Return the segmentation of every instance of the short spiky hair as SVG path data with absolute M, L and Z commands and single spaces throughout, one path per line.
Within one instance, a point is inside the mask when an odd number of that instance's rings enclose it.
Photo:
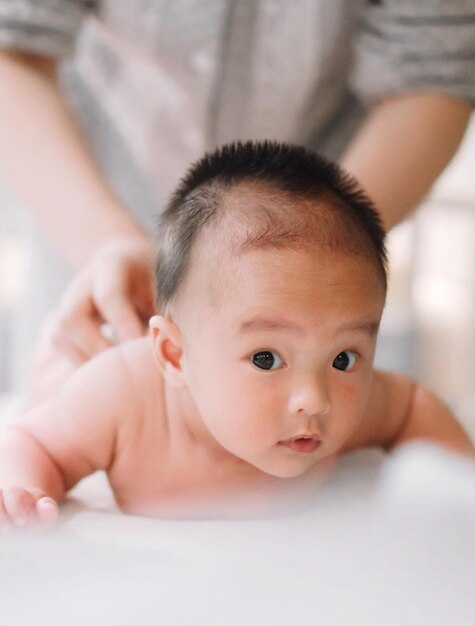
M 159 305 L 164 308 L 177 292 L 188 267 L 192 250 L 198 236 L 204 229 L 234 209 L 226 201 L 230 194 L 243 183 L 260 184 L 263 189 L 271 190 L 283 199 L 280 208 L 259 207 L 251 218 L 252 225 L 247 227 L 245 239 L 240 241 L 240 248 L 294 246 L 304 241 L 348 252 L 363 253 L 374 261 L 385 288 L 387 279 L 386 264 L 385 235 L 378 212 L 356 181 L 335 164 L 303 147 L 269 141 L 261 142 L 237 142 L 225 145 L 209 153 L 192 165 L 178 186 L 158 221 L 158 239 L 159 249 L 156 268 L 156 279 Z

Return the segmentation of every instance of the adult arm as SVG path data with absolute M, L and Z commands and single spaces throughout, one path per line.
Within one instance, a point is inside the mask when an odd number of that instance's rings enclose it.
M 147 236 L 126 212 L 107 184 L 94 161 L 61 92 L 57 77 L 57 61 L 51 58 L 3 49 L 0 53 L 0 133 L 2 140 L 0 155 L 0 170 L 5 184 L 24 206 L 29 209 L 67 261 L 75 268 L 82 267 L 103 244 L 119 238 L 148 241 Z
M 364 3 L 355 31 L 355 63 L 351 80 L 353 91 L 372 112 L 343 157 L 343 164 L 361 181 L 382 211 L 385 226 L 389 228 L 406 217 L 420 201 L 455 153 L 466 128 L 475 99 L 475 20 L 475 13 L 465 0 L 455 0 L 445 3 L 422 0 L 416 3 L 403 0 L 386 0 L 380 3 Z
M 137 337 L 143 333 L 146 321 L 153 312 L 152 266 L 153 246 L 149 236 L 135 223 L 110 189 L 93 159 L 61 92 L 57 76 L 57 63 L 54 59 L 16 51 L 1 50 L 0 55 L 0 172 L 5 183 L 24 206 L 29 209 L 67 261 L 75 268 L 82 269 L 62 301 L 54 337 L 57 347 L 69 355 L 74 362 L 82 362 L 109 345 L 100 332 L 101 323 L 108 322 L 119 340 Z
M 456 152 L 469 121 L 472 108 L 468 102 L 460 101 L 435 93 L 411 93 L 386 99 L 375 107 L 342 158 L 342 165 L 359 180 L 382 213 L 385 228 L 389 229 L 408 216 L 424 197 Z

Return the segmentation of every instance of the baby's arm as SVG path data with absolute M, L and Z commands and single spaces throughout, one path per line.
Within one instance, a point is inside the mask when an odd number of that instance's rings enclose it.
M 447 447 L 457 452 L 471 456 L 475 455 L 475 449 L 469 438 L 452 413 L 432 392 L 403 375 L 379 372 L 375 372 L 369 407 L 369 422 L 372 432 L 370 438 L 390 450 L 403 442 L 413 439 L 424 439 Z
M 121 420 L 132 408 L 134 395 L 128 369 L 121 355 L 121 347 L 106 351 L 77 370 L 59 395 L 57 399 L 34 408 L 18 418 L 6 431 L 0 443 L 0 522 L 21 525 L 31 520 L 54 521 L 57 516 L 57 504 L 69 489 L 85 476 L 99 469 L 107 470 L 113 461 L 118 428 Z

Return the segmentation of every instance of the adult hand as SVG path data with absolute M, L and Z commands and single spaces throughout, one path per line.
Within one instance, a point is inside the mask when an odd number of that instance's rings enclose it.
M 153 281 L 153 244 L 144 238 L 143 240 L 135 239 L 119 239 L 104 245 L 94 256 L 86 267 L 77 274 L 66 291 L 57 310 L 50 319 L 50 337 L 55 347 L 77 365 L 86 361 L 115 342 L 119 342 L 142 336 L 146 331 L 149 317 L 154 314 Z M 102 330 L 104 324 L 107 324 L 114 337 L 106 339 Z

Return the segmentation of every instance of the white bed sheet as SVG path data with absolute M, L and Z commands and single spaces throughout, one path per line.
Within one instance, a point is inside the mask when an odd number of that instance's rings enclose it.
M 248 520 L 160 520 L 126 516 L 117 511 L 103 475 L 97 475 L 81 482 L 63 507 L 60 524 L 53 531 L 39 535 L 14 530 L 0 538 L 0 622 L 1 626 L 118 625 L 210 625 L 218 626 L 317 623 L 326 626 L 450 626 L 472 626 L 475 622 L 475 464 L 426 444 L 409 444 L 389 458 L 373 448 L 348 454 L 328 481 L 298 505 L 290 505 L 284 514 Z

